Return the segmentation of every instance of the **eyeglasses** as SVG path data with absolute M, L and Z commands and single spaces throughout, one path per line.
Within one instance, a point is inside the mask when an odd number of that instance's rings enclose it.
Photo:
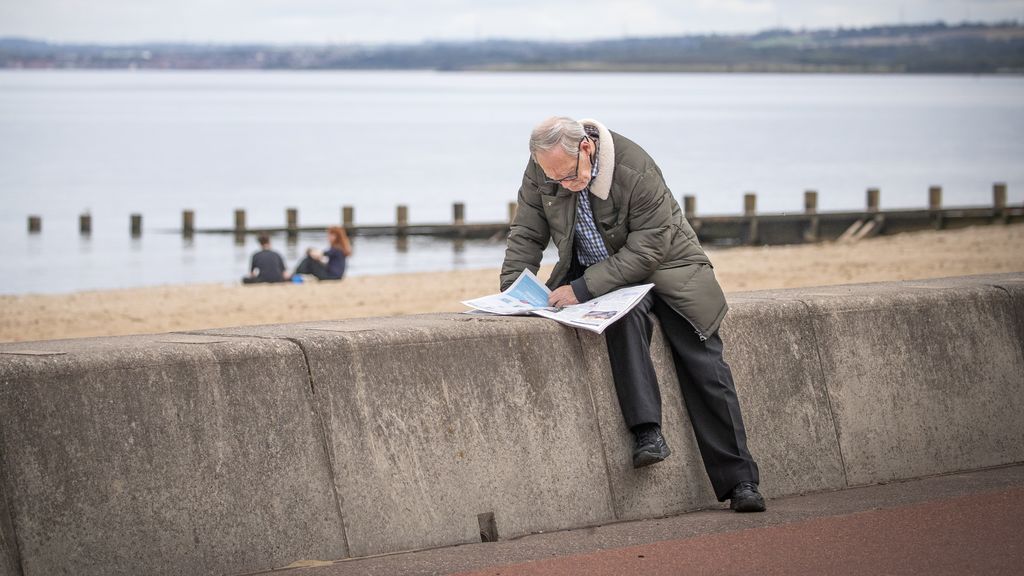
M 581 147 L 579 146 L 587 137 L 582 137 L 578 144 L 576 167 L 572 174 L 560 179 L 550 179 L 545 175 L 544 180 L 546 184 L 560 184 L 564 182 L 570 182 L 576 180 L 578 176 Z

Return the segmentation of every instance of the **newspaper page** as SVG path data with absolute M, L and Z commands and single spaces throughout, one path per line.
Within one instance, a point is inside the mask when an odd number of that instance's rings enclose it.
M 569 326 L 588 330 L 601 334 L 608 327 L 631 309 L 653 288 L 654 284 L 648 284 L 623 288 L 579 304 L 560 308 L 548 307 L 549 290 L 530 270 L 525 270 L 505 292 L 461 302 L 479 312 L 503 315 L 519 315 L 532 314 L 555 320 Z
M 654 283 L 622 288 L 582 303 L 558 309 L 549 308 L 534 310 L 533 314 L 552 319 L 573 327 L 585 329 L 600 334 L 608 327 L 634 307 L 653 288 Z
M 511 286 L 502 293 L 461 302 L 465 305 L 484 312 L 502 315 L 517 315 L 528 314 L 535 310 L 548 307 L 548 298 L 550 291 L 530 270 L 525 269 Z

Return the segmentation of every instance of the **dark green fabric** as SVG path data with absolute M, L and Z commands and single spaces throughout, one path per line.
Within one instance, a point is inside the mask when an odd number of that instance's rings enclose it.
M 703 339 L 716 332 L 727 311 L 726 301 L 709 261 L 653 159 L 639 145 L 612 131 L 615 153 L 613 167 L 601 166 L 602 170 L 613 169 L 611 188 L 607 200 L 590 195 L 595 222 L 611 257 L 588 268 L 584 276 L 589 291 L 596 297 L 627 285 L 655 283 L 654 292 L 690 322 Z M 549 239 L 557 247 L 559 259 L 546 285 L 553 289 L 563 283 L 572 259 L 573 235 L 577 195 L 556 184 L 545 184 L 542 169 L 531 159 L 527 164 L 518 196 L 518 211 L 511 227 L 500 279 L 502 291 L 510 286 L 525 267 L 536 273 Z

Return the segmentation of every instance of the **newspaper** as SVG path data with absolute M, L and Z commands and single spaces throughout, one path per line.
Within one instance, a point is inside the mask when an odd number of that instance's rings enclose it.
M 551 292 L 530 270 L 524 270 L 512 285 L 501 293 L 461 302 L 474 309 L 468 313 L 485 313 L 501 315 L 536 315 L 551 319 L 572 327 L 584 329 L 600 334 L 609 326 L 629 311 L 653 288 L 654 284 L 646 284 L 622 288 L 582 303 L 561 308 L 548 306 L 548 298 Z

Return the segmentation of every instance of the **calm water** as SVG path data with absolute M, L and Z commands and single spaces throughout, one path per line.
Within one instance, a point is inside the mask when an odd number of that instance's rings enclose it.
M 165 230 L 179 227 L 182 209 L 195 209 L 197 227 L 230 227 L 234 208 L 246 208 L 250 227 L 282 225 L 287 207 L 297 207 L 302 225 L 338 222 L 341 204 L 354 205 L 358 223 L 392 222 L 396 203 L 408 204 L 412 223 L 449 221 L 452 201 L 466 202 L 468 221 L 504 220 L 526 163 L 525 142 L 532 125 L 552 113 L 596 118 L 642 144 L 659 162 L 676 196 L 695 193 L 699 213 L 739 213 L 744 192 L 757 191 L 762 212 L 802 211 L 802 190 L 818 189 L 820 211 L 863 207 L 866 187 L 880 186 L 882 208 L 924 207 L 929 184 L 943 185 L 945 205 L 990 204 L 992 182 L 1007 181 L 1012 203 L 1021 203 L 1024 179 L 1024 77 L 907 76 L 596 74 L 502 74 L 397 72 L 0 72 L 0 243 L 0 293 L 56 292 L 186 282 L 233 282 L 244 273 L 255 242 L 237 247 L 231 237 L 197 235 L 190 243 Z M 504 252 L 501 243 L 412 240 L 403 252 L 392 239 L 358 239 L 350 275 L 498 266 Z M 320 235 L 305 235 L 293 245 L 274 239 L 291 267 L 304 247 L 323 243 Z M 133 241 L 127 232 L 130 213 L 143 213 L 145 236 Z M 85 240 L 77 234 L 77 217 L 85 211 L 93 215 L 93 235 Z M 42 215 L 43 234 L 27 235 L 26 216 Z

